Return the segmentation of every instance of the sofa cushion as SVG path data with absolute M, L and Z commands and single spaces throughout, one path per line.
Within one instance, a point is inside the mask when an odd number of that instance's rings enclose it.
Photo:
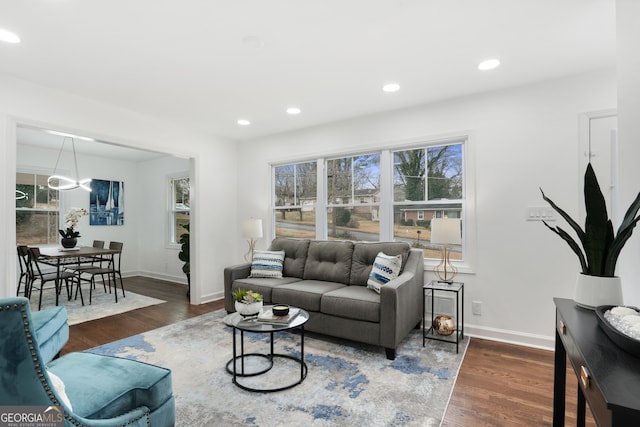
M 252 260 L 251 271 L 249 277 L 254 278 L 262 277 L 263 278 L 283 278 L 283 263 L 285 255 L 285 251 L 270 251 L 254 250 Z
M 304 271 L 304 280 L 319 280 L 349 284 L 353 250 L 353 242 L 345 241 L 311 241 L 309 245 L 308 253 Z
M 272 241 L 272 243 L 269 250 L 285 251 L 285 255 L 283 267 L 283 275 L 286 277 L 296 277 L 302 279 L 307 256 L 308 249 L 310 241 L 305 239 L 283 238 L 277 238 Z
M 325 293 L 322 298 L 321 308 L 321 312 L 325 314 L 351 319 L 375 322 L 380 322 L 380 296 L 376 293 L 364 287 L 358 286 L 346 286 L 346 287 Z
M 250 290 L 261 294 L 265 303 L 273 303 L 272 294 L 272 290 L 276 287 L 290 283 L 296 282 L 302 280 L 294 277 L 284 277 L 279 279 L 273 278 L 250 278 L 238 279 L 234 281 L 231 287 L 231 292 L 234 292 L 238 289 Z
M 293 283 L 286 284 L 272 289 L 272 303 L 280 303 L 302 308 L 309 311 L 319 312 L 321 309 L 321 301 L 324 294 L 331 291 L 345 287 L 346 285 L 334 282 L 310 280 L 304 280 Z
M 401 255 L 390 256 L 380 252 L 375 259 L 367 284 L 367 288 L 371 289 L 380 294 L 380 288 L 398 276 L 400 272 L 402 264 L 402 259 Z
M 354 246 L 350 280 L 349 285 L 357 285 L 366 286 L 375 260 L 379 252 L 383 252 L 388 255 L 402 255 L 402 268 L 406 263 L 409 255 L 410 245 L 405 242 L 358 242 Z M 403 272 L 401 267 L 400 273 Z

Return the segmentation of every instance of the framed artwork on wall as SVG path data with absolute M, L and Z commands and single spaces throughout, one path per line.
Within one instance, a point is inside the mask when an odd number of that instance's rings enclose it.
M 94 179 L 91 181 L 90 204 L 90 225 L 124 225 L 124 183 L 119 181 L 114 181 Z

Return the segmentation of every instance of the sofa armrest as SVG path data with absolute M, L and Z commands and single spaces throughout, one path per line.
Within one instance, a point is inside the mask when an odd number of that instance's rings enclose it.
M 235 280 L 249 277 L 251 270 L 251 263 L 244 263 L 224 268 L 224 303 L 226 311 L 230 312 L 234 311 L 234 304 L 233 299 L 231 293 L 231 289 L 232 285 Z
M 382 287 L 380 294 L 380 309 L 381 345 L 387 348 L 395 349 L 400 342 L 413 328 L 421 322 L 423 314 L 423 300 L 424 268 L 422 251 L 412 249 L 402 274 Z

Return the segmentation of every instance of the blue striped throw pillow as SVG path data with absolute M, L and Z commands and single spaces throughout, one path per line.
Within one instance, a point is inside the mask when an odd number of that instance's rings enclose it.
M 285 253 L 284 251 L 266 251 L 254 250 L 253 254 L 250 277 L 253 278 L 282 278 L 283 264 Z
M 393 256 L 387 255 L 382 252 L 379 252 L 375 260 L 367 282 L 367 288 L 371 289 L 380 294 L 380 288 L 399 275 L 402 264 L 402 255 Z

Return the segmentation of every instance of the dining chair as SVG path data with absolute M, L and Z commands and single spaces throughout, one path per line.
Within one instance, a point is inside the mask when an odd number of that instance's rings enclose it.
M 110 293 L 111 289 L 111 280 L 113 276 L 114 293 L 116 302 L 117 302 L 117 281 L 119 277 L 123 297 L 125 297 L 125 293 L 121 271 L 121 259 L 123 244 L 122 242 L 116 242 L 112 241 L 109 245 L 109 249 L 115 251 L 110 257 L 106 267 L 102 266 L 94 268 L 85 269 L 79 272 L 78 280 L 79 278 L 78 287 L 79 287 L 82 280 L 89 282 L 90 297 L 89 301 L 90 305 L 92 301 L 92 293 L 95 288 L 97 275 L 102 277 L 103 286 L 105 283 L 105 277 L 106 275 Z M 80 288 L 79 291 L 82 299 L 82 291 Z M 75 293 L 77 298 L 78 289 Z M 83 277 L 82 275 L 85 275 L 89 277 Z
M 77 264 L 69 265 L 66 266 L 67 269 L 75 272 L 78 276 L 78 284 L 80 283 L 81 277 L 80 276 L 83 271 L 91 269 L 103 267 L 103 262 L 108 262 L 109 259 L 103 256 L 87 256 L 83 257 L 77 257 Z M 101 240 L 94 240 L 92 246 L 94 248 L 104 248 L 105 241 Z M 75 298 L 77 299 L 78 291 L 79 291 L 82 297 L 80 286 L 77 286 L 75 294 Z M 106 285 L 104 285 L 105 293 L 106 291 Z
M 30 275 L 28 273 L 28 246 L 24 245 L 17 245 L 17 252 L 19 264 L 20 271 L 20 275 L 18 280 L 16 296 L 19 296 L 21 286 L 24 280 L 24 296 L 28 296 Z
M 45 272 L 40 268 L 39 259 L 41 254 L 39 248 L 35 247 L 28 248 L 28 263 L 29 273 L 32 278 L 29 285 L 29 290 L 27 298 L 30 299 L 32 290 L 38 280 L 40 285 L 39 289 L 40 291 L 38 309 L 39 311 L 42 305 L 42 296 L 46 282 L 54 282 L 55 286 L 54 287 L 56 299 L 56 307 L 59 302 L 59 295 L 62 287 L 60 282 L 64 280 L 67 291 L 68 298 L 70 299 L 71 293 L 69 286 L 69 281 L 73 283 L 76 279 L 76 273 L 65 269 L 58 270 L 51 272 Z
M 114 263 L 113 267 L 114 271 L 114 287 L 117 291 L 117 283 L 115 283 L 116 276 L 119 278 L 123 297 L 125 297 L 125 293 L 124 289 L 123 280 L 121 272 L 121 259 L 123 246 L 123 242 L 116 242 L 112 241 L 109 245 L 109 249 L 116 250 L 118 251 L 114 258 Z

